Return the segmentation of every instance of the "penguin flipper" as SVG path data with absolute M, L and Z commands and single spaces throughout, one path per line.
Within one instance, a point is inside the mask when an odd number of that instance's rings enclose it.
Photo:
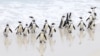
M 74 30 L 75 30 L 75 26 L 73 25 Z
M 71 11 L 69 14 L 69 18 L 71 18 L 71 13 L 72 15 Z
M 45 34 L 44 35 L 44 36 L 47 41 L 47 38 Z
M 25 29 L 25 27 L 23 30 L 24 33 Z
M 94 13 L 95 16 L 98 16 L 96 15 L 98 14 Z
M 18 25 L 15 30 L 16 30 L 20 27 Z
M 30 33 L 28 28 L 28 35 Z
M 81 23 L 79 23 L 78 26 L 79 27 Z
M 56 32 L 56 29 L 53 30 Z
M 48 25 L 49 29 L 51 29 L 50 25 Z
M 63 25 L 63 27 L 67 24 L 66 21 L 65 21 Z
M 12 31 L 9 27 L 9 30 L 12 34 Z
M 84 23 L 83 24 L 86 28 L 86 24 Z
M 39 27 L 36 23 L 36 27 L 39 28 Z
M 36 39 L 38 39 L 40 35 L 41 34 L 39 34 Z
M 89 16 L 86 20 L 87 22 L 89 20 Z
M 6 28 L 5 27 L 4 32 L 6 32 Z
M 59 26 L 60 29 L 62 24 L 62 19 Z

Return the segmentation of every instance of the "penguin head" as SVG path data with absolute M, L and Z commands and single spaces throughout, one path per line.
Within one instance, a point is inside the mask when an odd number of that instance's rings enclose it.
M 95 10 L 97 7 L 94 7 Z
M 28 24 L 25 25 L 28 26 Z
M 47 22 L 47 20 L 44 21 Z
M 34 22 L 35 22 L 35 20 L 31 20 Z
M 9 24 L 6 24 L 6 26 L 9 26 Z
M 42 29 L 41 32 L 44 33 L 44 29 Z
M 96 9 L 96 7 L 91 7 L 91 9 Z
M 55 23 L 50 24 L 53 26 L 50 27 L 54 27 Z
M 64 16 L 63 14 L 62 18 L 66 17 Z
M 81 19 L 82 19 L 82 17 L 78 17 Z
M 28 17 L 33 19 L 35 17 L 32 16 L 30 16 Z
M 91 14 L 93 12 L 90 11 L 87 13 Z
M 92 6 L 91 9 L 94 9 Z
M 55 25 L 55 23 L 52 23 L 52 25 Z
M 20 23 L 21 23 L 21 21 L 17 22 Z

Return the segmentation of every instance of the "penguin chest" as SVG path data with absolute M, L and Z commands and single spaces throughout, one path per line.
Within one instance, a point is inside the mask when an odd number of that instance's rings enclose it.
M 54 28 L 51 29 L 51 35 L 54 31 Z
M 9 28 L 6 28 L 6 32 L 4 33 L 8 34 L 9 32 Z
M 29 33 L 28 32 L 28 28 L 25 28 L 24 33 L 25 34 Z
M 84 26 L 82 22 L 80 25 L 80 28 L 84 28 L 82 27 Z
M 45 30 L 49 29 L 48 28 L 48 24 L 45 25 Z
M 95 12 L 92 12 L 92 14 L 93 18 L 97 17 L 95 16 Z
M 70 30 L 72 30 L 73 29 L 73 25 L 71 25 L 69 29 Z
M 35 29 L 36 29 L 36 25 L 34 23 L 32 28 Z
M 42 34 L 41 33 L 40 40 L 44 40 L 45 38 L 44 39 L 44 34 Z
M 22 26 L 20 26 L 19 25 L 18 32 L 22 32 L 23 28 L 22 30 Z
M 93 18 L 94 17 L 90 16 L 89 22 L 91 22 Z

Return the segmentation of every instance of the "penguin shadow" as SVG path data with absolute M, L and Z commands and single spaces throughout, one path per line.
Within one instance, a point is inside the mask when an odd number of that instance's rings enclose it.
M 78 35 L 79 37 L 79 41 L 80 39 L 79 44 L 82 44 L 83 40 L 86 35 L 84 31 L 80 31 Z
M 68 34 L 69 46 L 71 46 L 74 40 L 74 37 L 72 33 L 68 33 L 67 36 Z
M 64 33 L 67 41 L 69 39 L 68 35 L 69 35 L 68 29 L 66 27 L 64 30 Z
M 23 40 L 22 35 L 17 35 L 17 42 L 19 47 L 21 47 L 23 44 Z
M 27 46 L 29 42 L 28 36 L 23 36 L 22 41 L 23 45 L 27 47 Z
M 40 56 L 44 56 L 44 54 L 46 50 L 46 44 L 42 42 L 43 43 L 39 43 L 39 47 L 38 45 L 37 49 L 39 52 Z
M 88 39 L 94 41 L 94 37 L 95 29 L 90 30 L 92 29 L 88 29 L 87 28 L 88 32 L 90 38 Z
M 31 44 L 34 45 L 35 45 L 36 41 L 36 34 L 34 33 L 35 34 L 31 34 Z
M 50 47 L 53 52 L 54 49 L 53 48 L 56 42 L 56 40 L 52 39 L 54 38 L 49 36 L 48 40 L 49 42 Z
M 62 43 L 64 40 L 64 36 L 65 32 L 64 29 L 59 29 L 59 31 Z
M 4 42 L 5 47 L 8 49 L 11 44 L 11 40 L 7 37 L 5 37 Z

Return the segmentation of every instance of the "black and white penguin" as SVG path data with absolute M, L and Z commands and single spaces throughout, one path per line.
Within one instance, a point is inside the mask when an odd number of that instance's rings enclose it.
M 49 25 L 47 20 L 45 20 L 45 23 L 43 27 L 44 33 L 47 33 L 48 27 L 50 30 L 50 25 Z
M 37 27 L 38 29 L 39 27 L 35 22 L 35 20 L 34 20 L 30 23 L 29 27 L 31 31 L 31 33 L 35 33 Z
M 5 30 L 4 28 L 4 32 L 3 32 L 5 37 L 8 37 L 9 32 L 13 33 L 12 32 L 12 31 L 10 27 L 9 28 L 9 24 L 7 24 Z
M 85 29 L 83 28 L 87 26 L 86 25 L 83 21 L 81 16 L 80 19 L 81 19 L 78 25 L 79 28 L 80 26 L 80 31 L 84 31 Z
M 28 24 L 26 24 L 25 28 L 23 30 L 23 36 L 28 36 L 26 35 L 30 33 L 29 30 Z
M 15 30 L 17 30 L 16 34 L 18 34 L 22 35 L 23 31 L 23 28 L 22 23 L 23 22 L 19 21 L 19 24 Z
M 88 12 L 90 13 L 90 15 L 86 21 L 88 21 L 89 19 L 88 28 L 92 28 L 89 26 L 94 25 L 95 27 L 95 19 L 92 15 L 92 12 Z
M 54 27 L 55 23 L 52 23 L 51 28 L 50 26 L 49 36 L 52 37 L 54 32 L 56 32 L 56 29 Z
M 75 30 L 75 27 L 73 23 L 72 24 L 72 19 L 70 23 L 69 22 L 68 32 L 71 33 L 72 33 L 73 29 Z
M 42 30 L 39 35 L 38 35 L 36 39 L 40 38 L 39 39 L 40 43 L 46 43 L 47 38 L 44 32 L 44 30 Z
M 64 22 L 64 20 L 65 16 L 62 16 L 61 21 L 59 27 L 59 28 L 63 28 Z

